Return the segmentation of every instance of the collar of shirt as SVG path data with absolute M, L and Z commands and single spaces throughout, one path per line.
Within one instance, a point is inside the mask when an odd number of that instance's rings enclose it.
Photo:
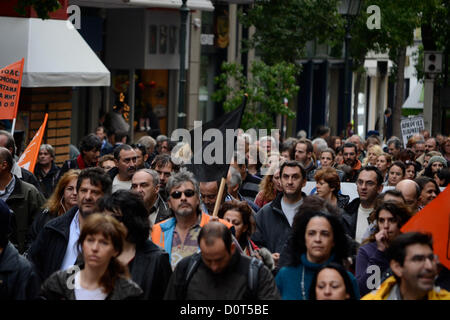
M 22 178 L 22 173 L 21 169 L 18 165 L 16 161 L 13 160 L 13 165 L 11 169 L 11 172 L 14 176 L 15 174 L 18 178 Z
M 4 200 L 8 199 L 12 192 L 13 192 L 15 185 L 16 182 L 15 177 L 13 174 L 12 177 L 10 181 L 5 188 L 5 190 L 1 191 L 0 192 L 0 197 L 3 201 Z

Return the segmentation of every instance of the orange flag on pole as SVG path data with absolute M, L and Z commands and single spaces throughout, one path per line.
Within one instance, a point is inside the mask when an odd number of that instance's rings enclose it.
M 433 241 L 434 253 L 439 256 L 440 263 L 450 270 L 450 187 L 446 187 L 438 196 L 410 219 L 401 229 L 402 232 L 410 232 L 415 231 L 432 233 Z
M 40 146 L 41 145 L 47 121 L 48 115 L 46 112 L 43 124 L 41 126 L 21 156 L 18 162 L 19 166 L 32 172 L 34 172 L 34 168 L 38 157 Z
M 0 69 L 0 119 L 6 119 L 10 120 L 16 118 L 18 108 L 20 93 L 24 63 L 24 57 L 21 60 L 9 65 L 2 69 Z

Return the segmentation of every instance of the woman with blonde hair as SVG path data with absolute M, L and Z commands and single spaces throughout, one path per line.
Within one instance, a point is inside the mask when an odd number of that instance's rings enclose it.
M 126 228 L 113 217 L 97 213 L 88 216 L 84 222 L 77 244 L 78 251 L 83 258 L 83 262 L 67 270 L 61 270 L 51 275 L 43 284 L 40 296 L 48 300 L 120 300 L 137 299 L 143 294 L 140 287 L 130 279 L 127 267 L 120 263 L 117 258 L 123 250 Z
M 382 148 L 379 145 L 375 144 L 369 147 L 367 151 L 367 156 L 363 161 L 362 166 L 370 165 L 372 166 L 376 166 L 378 156 L 380 156 L 383 152 Z
M 72 208 L 77 205 L 77 195 L 76 186 L 78 177 L 81 171 L 78 169 L 73 169 L 68 171 L 61 177 L 52 194 L 44 205 L 43 210 L 34 220 L 31 229 L 31 237 L 33 241 L 36 238 L 38 234 L 43 228 L 47 222 L 55 218 L 64 214 Z

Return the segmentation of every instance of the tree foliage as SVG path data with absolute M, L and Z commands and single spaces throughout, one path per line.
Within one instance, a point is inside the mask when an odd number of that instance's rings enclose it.
M 50 19 L 49 13 L 53 12 L 59 9 L 62 6 L 58 0 L 18 0 L 16 11 L 21 15 L 26 16 L 26 9 L 31 6 L 36 12 L 37 16 L 42 19 Z
M 250 128 L 261 129 L 271 129 L 275 127 L 274 121 L 275 115 L 286 115 L 290 118 L 295 118 L 295 113 L 284 104 L 284 98 L 291 99 L 297 94 L 299 88 L 296 84 L 296 76 L 299 72 L 299 68 L 292 64 L 284 62 L 270 66 L 260 61 L 254 61 L 251 67 L 252 76 L 249 80 L 243 73 L 243 67 L 237 64 L 224 62 L 222 65 L 222 72 L 215 80 L 219 88 L 212 96 L 213 101 L 223 102 L 223 107 L 226 112 L 233 110 L 242 105 L 244 94 L 248 93 L 247 105 L 245 109 L 241 126 L 245 130 Z

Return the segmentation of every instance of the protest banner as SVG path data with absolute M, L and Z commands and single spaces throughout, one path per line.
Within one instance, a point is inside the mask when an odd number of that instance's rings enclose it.
M 48 117 L 48 114 L 45 114 L 44 122 L 43 123 L 27 147 L 21 156 L 18 162 L 19 166 L 32 172 L 34 172 L 34 170 L 37 160 L 39 154 L 39 150 L 42 142 Z
M 407 142 L 413 135 L 418 134 L 422 131 L 424 130 L 424 122 L 423 117 L 413 117 L 409 118 L 406 118 L 401 120 L 401 130 L 403 142 L 404 147 L 406 148 Z
M 414 231 L 431 233 L 433 237 L 433 248 L 436 255 L 438 255 L 440 263 L 450 270 L 450 200 L 449 202 L 450 194 L 450 188 L 446 187 L 440 194 L 420 211 L 413 216 L 401 229 L 401 232 L 410 232 Z
M 0 119 L 4 119 L 11 120 L 16 118 L 18 108 L 22 78 L 24 62 L 24 57 L 21 60 L 9 65 L 4 68 L 0 70 Z

